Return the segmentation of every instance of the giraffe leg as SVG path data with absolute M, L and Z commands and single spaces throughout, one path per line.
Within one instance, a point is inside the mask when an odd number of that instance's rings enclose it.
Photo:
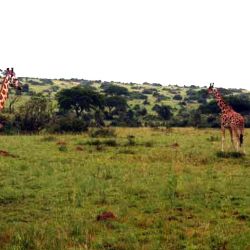
M 237 129 L 233 128 L 232 130 L 233 132 L 233 136 L 234 146 L 236 143 L 236 150 L 238 153 L 239 149 L 239 135 Z M 235 146 L 234 147 L 235 149 Z
M 236 137 L 236 151 L 239 152 L 239 143 L 240 145 L 238 137 Z M 237 132 L 236 131 L 236 133 L 237 133 Z
M 221 151 L 224 152 L 224 148 L 225 134 L 225 128 L 223 127 L 221 127 L 222 136 L 221 145 Z
M 233 132 L 232 128 L 229 128 L 230 135 L 231 141 L 232 149 L 235 150 L 235 148 L 233 136 Z
M 239 135 L 239 142 L 241 149 L 242 147 L 242 151 L 245 155 L 246 153 L 244 145 L 244 128 L 241 127 L 238 131 Z

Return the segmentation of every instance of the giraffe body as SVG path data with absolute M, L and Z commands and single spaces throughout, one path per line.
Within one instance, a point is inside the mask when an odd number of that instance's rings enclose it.
M 220 117 L 221 119 L 221 125 L 225 127 L 226 128 L 244 128 L 244 120 L 243 116 L 233 110 L 226 113 L 222 113 Z
M 222 134 L 222 151 L 224 151 L 225 131 L 225 129 L 229 129 L 231 138 L 231 141 L 234 148 L 235 148 L 235 141 L 236 143 L 236 150 L 238 151 L 240 146 L 242 146 L 243 142 L 244 124 L 245 124 L 244 119 L 244 117 L 240 114 L 233 110 L 233 108 L 225 102 L 222 96 L 219 91 L 215 88 L 214 88 L 213 84 L 210 84 L 210 86 L 208 89 L 208 93 L 209 93 L 213 94 L 218 105 L 221 110 L 220 118 Z
M 2 84 L 0 91 L 0 112 L 4 107 L 4 105 L 6 101 L 8 96 L 9 86 L 9 76 L 6 76 L 3 81 Z

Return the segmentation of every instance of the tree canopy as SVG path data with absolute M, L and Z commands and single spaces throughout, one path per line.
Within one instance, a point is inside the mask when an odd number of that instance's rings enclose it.
M 120 86 L 112 84 L 108 84 L 110 85 L 105 85 L 103 88 L 103 92 L 104 90 L 105 94 L 110 95 L 116 95 L 120 96 L 121 95 L 125 95 L 125 96 L 129 94 L 129 92 L 127 88 L 125 87 Z
M 118 96 L 110 96 L 105 98 L 105 106 L 107 106 L 109 110 L 109 112 L 112 112 L 113 110 L 120 111 L 125 111 L 128 105 L 127 106 L 127 101 L 124 97 Z
M 156 104 L 153 108 L 152 110 L 153 110 L 157 113 L 160 118 L 164 120 L 168 120 L 170 119 L 172 115 L 171 111 L 171 107 L 170 107 L 166 105 L 160 105 Z
M 56 96 L 59 106 L 60 110 L 66 111 L 73 110 L 76 114 L 77 117 L 81 116 L 84 111 L 88 112 L 88 111 L 92 110 L 101 109 L 103 106 L 103 98 L 99 93 L 92 89 L 88 87 L 77 86 L 70 89 L 64 89 L 59 92 Z

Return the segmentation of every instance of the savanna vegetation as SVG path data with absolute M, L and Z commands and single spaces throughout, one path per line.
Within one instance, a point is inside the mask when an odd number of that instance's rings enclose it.
M 236 154 L 222 154 L 217 152 L 220 147 L 220 131 L 216 129 L 166 128 L 118 128 L 114 129 L 92 129 L 88 132 L 76 135 L 37 135 L 1 136 L 0 167 L 0 249 L 114 249 L 118 250 L 141 249 L 249 249 L 250 235 L 250 190 L 249 186 L 250 168 L 250 158 L 248 154 L 241 158 Z M 246 136 L 246 152 L 250 151 L 250 137 Z M 250 130 L 246 130 L 247 136 Z
M 12 91 L 3 111 L 0 115 L 0 122 L 4 124 L 0 138 L 0 249 L 6 250 L 89 249 L 129 250 L 192 249 L 250 249 L 250 190 L 249 186 L 250 168 L 250 153 L 249 129 L 246 129 L 244 139 L 246 155 L 233 152 L 228 137 L 226 153 L 220 152 L 220 135 L 218 119 L 219 110 L 214 100 L 208 95 L 205 87 L 201 88 L 193 85 L 189 87 L 179 87 L 175 85 L 163 86 L 158 83 L 145 83 L 141 84 L 94 81 L 79 79 L 43 79 L 21 78 L 23 85 L 22 93 Z M 220 90 L 227 101 L 239 112 L 245 116 L 247 128 L 250 124 L 250 93 L 242 89 L 221 89 Z
M 147 83 L 141 84 L 94 81 L 90 81 L 82 79 L 42 79 L 20 78 L 23 84 L 22 96 L 20 93 L 11 93 L 5 109 L 0 115 L 0 120 L 5 126 L 2 132 L 11 134 L 20 133 L 35 133 L 43 131 L 52 132 L 82 132 L 92 127 L 114 126 L 117 127 L 190 127 L 190 126 L 202 128 L 211 127 L 219 127 L 218 114 L 220 111 L 212 97 L 207 94 L 206 87 L 199 87 L 192 85 L 188 87 L 180 87 L 175 85 L 163 86 L 157 83 Z M 250 93 L 242 89 L 230 89 L 218 88 L 225 98 L 233 107 L 237 111 L 244 115 L 246 120 L 246 127 L 250 127 Z

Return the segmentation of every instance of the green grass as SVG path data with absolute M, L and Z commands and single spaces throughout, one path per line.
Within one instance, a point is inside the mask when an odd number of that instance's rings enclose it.
M 250 139 L 246 136 L 246 155 L 237 157 L 230 153 L 224 155 L 218 152 L 220 148 L 220 140 L 214 139 L 220 136 L 220 130 L 174 129 L 154 129 L 144 128 L 138 129 L 120 128 L 115 130 L 116 137 L 92 139 L 88 134 L 74 135 L 7 136 L 0 136 L 0 150 L 6 151 L 16 157 L 0 156 L 0 249 L 113 249 L 117 250 L 134 249 L 249 249 L 250 235 Z M 105 211 L 111 211 L 117 218 L 105 221 L 97 221 L 96 217 Z M 228 140 L 228 152 L 230 152 L 230 145 Z M 97 140 L 101 143 L 90 143 Z M 246 130 L 247 135 L 250 130 Z

